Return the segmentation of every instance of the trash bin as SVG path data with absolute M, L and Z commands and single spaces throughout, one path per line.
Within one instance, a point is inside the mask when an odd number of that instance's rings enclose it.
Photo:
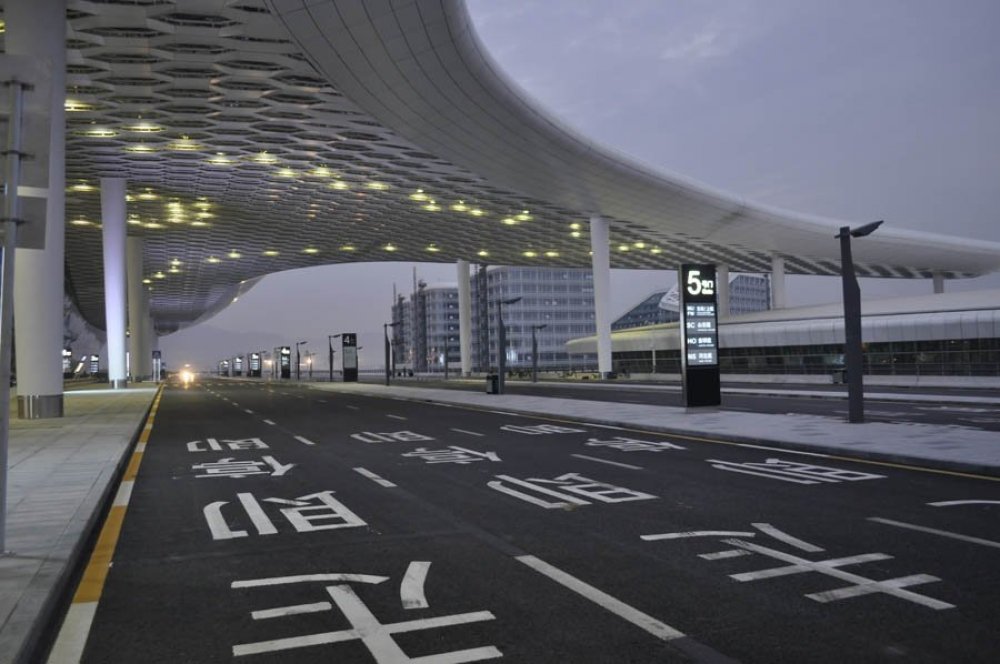
M 500 389 L 499 380 L 500 378 L 498 374 L 487 374 L 486 379 L 486 394 L 500 394 Z

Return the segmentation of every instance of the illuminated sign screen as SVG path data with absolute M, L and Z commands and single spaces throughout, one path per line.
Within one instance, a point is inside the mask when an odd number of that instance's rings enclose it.
M 712 406 L 721 404 L 719 372 L 719 339 L 716 270 L 714 265 L 694 264 L 684 264 L 680 269 L 681 313 L 680 327 L 685 400 L 688 406 Z
M 358 365 L 357 352 L 357 337 L 356 333 L 344 333 L 342 336 L 342 358 L 344 370 L 357 369 Z
M 261 367 L 261 358 L 260 353 L 250 353 L 249 360 L 249 367 L 250 371 L 255 372 L 260 371 Z

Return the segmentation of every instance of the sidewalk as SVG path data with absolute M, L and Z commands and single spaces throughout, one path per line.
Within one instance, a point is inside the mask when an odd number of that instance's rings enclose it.
M 1000 477 L 1000 433 L 951 425 L 872 423 L 850 424 L 839 417 L 738 412 L 709 409 L 693 411 L 677 407 L 514 395 L 492 395 L 469 391 L 377 385 L 365 383 L 309 383 L 312 389 L 464 405 L 493 410 L 591 422 L 618 427 L 709 438 L 723 438 L 728 441 L 917 465 L 926 467 L 978 473 Z
M 66 591 L 82 549 L 100 517 L 131 443 L 136 439 L 156 393 L 156 387 L 136 387 L 125 390 L 91 389 L 65 392 L 65 418 L 34 420 L 16 420 L 16 402 L 13 406 L 9 451 L 8 506 L 6 533 L 6 555 L 0 555 L 0 664 L 27 660 Z

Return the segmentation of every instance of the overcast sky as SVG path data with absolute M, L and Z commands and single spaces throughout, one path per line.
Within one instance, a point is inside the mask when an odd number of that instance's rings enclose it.
M 506 72 L 543 106 L 582 133 L 668 173 L 679 173 L 757 202 L 854 222 L 881 219 L 898 227 L 1000 242 L 1000 89 L 999 0 L 675 0 L 469 0 L 469 7 L 482 39 Z M 381 324 L 388 320 L 393 284 L 411 291 L 412 265 L 388 263 L 311 268 L 267 277 L 244 297 L 207 323 L 160 339 L 168 364 L 209 365 L 226 355 L 305 340 L 325 357 L 327 333 L 359 331 L 363 364 L 381 366 Z M 621 314 L 654 289 L 673 285 L 673 272 L 612 271 L 612 310 Z M 834 301 L 840 296 L 837 278 L 789 277 L 789 305 Z M 928 293 L 930 283 L 862 279 L 863 297 Z M 455 266 L 423 264 L 417 270 L 428 282 L 455 281 Z M 1000 275 L 948 284 L 948 290 L 1000 288 Z

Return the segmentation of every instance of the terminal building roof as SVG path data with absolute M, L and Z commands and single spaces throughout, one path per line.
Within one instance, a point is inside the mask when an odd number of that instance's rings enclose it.
M 727 264 L 734 273 L 770 271 L 772 253 L 784 257 L 788 274 L 839 275 L 837 227 L 870 221 L 820 219 L 761 206 L 676 175 L 661 173 L 578 135 L 531 101 L 500 70 L 477 37 L 462 0 L 179 0 L 69 1 L 67 40 L 67 284 L 87 321 L 103 328 L 99 178 L 127 178 L 129 234 L 145 237 L 145 265 L 158 332 L 166 333 L 206 318 L 268 273 L 320 264 L 389 260 L 445 262 L 461 259 L 491 264 L 590 267 L 589 216 L 609 219 L 613 268 L 674 268 L 683 261 Z M 906 220 L 891 220 L 877 233 L 855 244 L 855 259 L 861 276 L 954 278 L 975 276 L 1000 268 L 1000 245 L 903 231 Z

